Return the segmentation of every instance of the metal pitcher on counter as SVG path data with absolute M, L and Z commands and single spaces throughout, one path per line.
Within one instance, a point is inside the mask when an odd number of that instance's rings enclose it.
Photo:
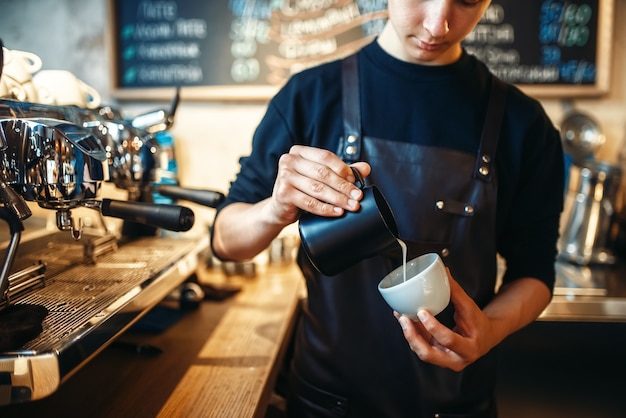
M 600 264 L 612 264 L 617 262 L 612 250 L 614 244 L 616 232 L 616 215 L 621 184 L 622 169 L 618 166 L 598 161 L 587 161 L 572 165 L 570 173 L 561 227 L 561 236 L 559 242 L 559 258 L 579 265 Z

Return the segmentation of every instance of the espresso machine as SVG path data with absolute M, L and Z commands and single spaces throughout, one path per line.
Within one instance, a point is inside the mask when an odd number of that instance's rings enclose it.
M 190 208 L 176 204 L 154 204 L 144 197 L 152 191 L 215 208 L 225 196 L 215 191 L 153 186 L 151 176 L 159 160 L 154 135 L 159 129 L 167 129 L 172 123 L 173 110 L 159 113 L 162 118 L 144 116 L 143 125 L 123 118 L 113 108 L 84 109 L 73 106 L 55 106 L 0 99 L 0 216 L 7 226 L 7 240 L 0 278 L 0 332 L 26 324 L 35 324 L 33 328 L 5 341 L 0 340 L 0 405 L 25 402 L 43 398 L 54 392 L 61 384 L 191 276 L 208 249 L 208 236 L 186 237 L 184 233 L 194 225 L 194 213 Z M 29 231 L 29 239 L 22 239 L 31 210 L 28 202 L 55 213 L 56 229 L 52 231 L 46 228 Z M 104 217 L 118 218 L 127 223 L 147 226 L 153 231 L 172 231 L 176 234 L 115 234 L 107 228 Z M 128 199 L 118 200 L 101 197 L 105 182 L 127 191 Z M 93 213 L 100 222 L 100 228 L 85 228 L 81 217 L 74 214 L 83 211 Z

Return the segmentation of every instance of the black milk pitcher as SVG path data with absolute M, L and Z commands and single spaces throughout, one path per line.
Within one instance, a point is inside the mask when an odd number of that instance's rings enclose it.
M 398 232 L 396 222 L 392 211 L 380 190 L 374 185 L 366 186 L 362 177 L 356 169 L 352 169 L 363 194 L 359 210 L 355 212 L 345 211 L 341 217 L 324 217 L 311 214 L 306 212 L 301 215 L 299 222 L 299 233 L 304 250 L 314 267 L 321 273 L 327 276 L 333 276 L 352 266 L 360 261 L 379 254 L 393 246 L 398 246 Z

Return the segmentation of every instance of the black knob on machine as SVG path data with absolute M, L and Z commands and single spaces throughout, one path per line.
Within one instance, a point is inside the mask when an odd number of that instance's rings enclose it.
M 162 185 L 154 185 L 154 191 L 164 196 L 170 197 L 172 198 L 186 200 L 206 206 L 211 208 L 215 208 L 221 204 L 225 199 L 225 195 L 220 192 L 209 190 L 185 188 L 177 186 L 160 184 Z

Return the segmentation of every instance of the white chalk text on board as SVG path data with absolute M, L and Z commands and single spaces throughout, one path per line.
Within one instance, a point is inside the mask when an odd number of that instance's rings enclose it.
M 116 40 L 118 59 L 118 84 L 124 88 L 141 87 L 218 85 L 222 84 L 281 85 L 294 73 L 311 66 L 347 55 L 372 41 L 382 28 L 387 16 L 385 0 L 231 0 L 194 2 L 189 0 L 115 0 Z
M 182 0 L 110 0 L 112 4 L 116 69 L 114 86 L 121 90 L 183 86 L 197 88 L 186 91 L 208 92 L 220 90 L 220 97 L 228 96 L 226 88 L 258 88 L 262 97 L 268 92 L 275 92 L 293 74 L 307 68 L 348 55 L 374 40 L 385 24 L 387 15 L 387 0 L 230 0 L 208 1 Z M 500 78 L 518 85 L 539 96 L 558 95 L 592 95 L 607 91 L 612 24 L 613 0 L 493 0 L 479 24 L 463 43 L 467 51 L 477 56 Z
M 131 85 L 136 83 L 144 85 L 172 85 L 201 83 L 203 79 L 203 69 L 198 60 L 200 56 L 200 43 L 207 38 L 208 33 L 206 20 L 197 18 L 185 18 L 178 15 L 178 3 L 174 1 L 143 1 L 138 3 L 133 20 L 121 26 L 119 37 L 122 44 L 121 54 L 123 66 L 122 79 L 123 84 Z
M 521 84 L 593 84 L 596 80 L 596 35 L 598 0 L 573 1 L 569 2 L 549 0 L 537 2 L 518 2 L 517 7 L 509 0 L 504 8 L 501 3 L 506 2 L 496 0 L 490 7 L 476 29 L 469 35 L 464 44 L 467 50 L 485 62 L 496 75 L 510 82 Z M 535 43 L 523 38 L 529 31 L 535 38 Z M 520 30 L 521 26 L 512 24 L 513 20 L 528 23 Z M 536 3 L 534 9 L 531 3 Z

